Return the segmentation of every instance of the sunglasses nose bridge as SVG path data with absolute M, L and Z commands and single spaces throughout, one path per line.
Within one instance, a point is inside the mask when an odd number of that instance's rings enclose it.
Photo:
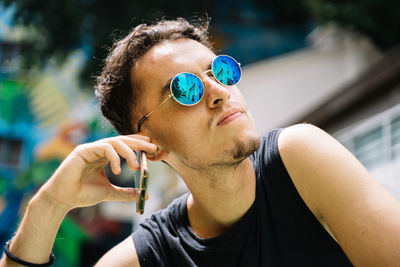
M 212 108 L 221 103 L 221 104 L 228 100 L 230 97 L 230 92 L 229 88 L 228 88 L 217 81 L 214 76 L 210 76 L 206 75 L 208 76 L 206 77 L 202 80 L 204 88 L 204 97 L 207 102 L 207 105 Z
M 208 69 L 210 70 L 205 71 L 203 76 L 201 80 L 204 86 L 205 81 L 213 84 L 215 83 L 221 86 L 225 87 L 225 85 L 224 85 L 219 81 L 218 80 L 215 76 L 212 70 L 213 69 Z

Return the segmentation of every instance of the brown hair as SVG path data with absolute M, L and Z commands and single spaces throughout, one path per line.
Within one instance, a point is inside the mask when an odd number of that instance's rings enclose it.
M 140 119 L 137 105 L 141 90 L 143 90 L 138 82 L 133 80 L 130 74 L 132 68 L 137 60 L 146 52 L 154 46 L 165 40 L 173 40 L 183 38 L 187 38 L 195 40 L 212 49 L 208 35 L 208 19 L 204 22 L 196 24 L 192 24 L 181 17 L 176 20 L 163 20 L 151 25 L 141 24 L 136 27 L 123 39 L 114 43 L 109 54 L 106 59 L 104 67 L 101 74 L 96 78 L 95 93 L 99 100 L 103 116 L 109 120 L 120 134 L 130 134 L 137 131 L 133 125 Z

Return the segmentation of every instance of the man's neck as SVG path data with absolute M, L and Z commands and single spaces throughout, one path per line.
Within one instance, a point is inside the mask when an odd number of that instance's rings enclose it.
M 228 168 L 206 173 L 208 177 L 192 177 L 189 179 L 184 179 L 191 192 L 187 202 L 188 215 L 190 224 L 193 231 L 201 238 L 211 238 L 224 233 L 246 213 L 254 201 L 255 197 L 255 175 L 253 166 L 249 158 L 247 158 L 234 168 Z

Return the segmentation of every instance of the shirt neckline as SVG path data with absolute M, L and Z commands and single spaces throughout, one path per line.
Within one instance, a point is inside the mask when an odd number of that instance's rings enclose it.
M 188 216 L 187 205 L 187 199 L 190 193 L 185 193 L 187 194 L 183 196 L 179 206 L 178 215 L 181 221 L 180 226 L 178 229 L 179 234 L 183 237 L 184 241 L 188 243 L 192 246 L 199 250 L 210 250 L 214 249 L 218 247 L 223 243 L 225 243 L 229 240 L 234 238 L 238 235 L 243 235 L 243 229 L 247 230 L 246 224 L 250 223 L 254 215 L 255 217 L 256 203 L 256 197 L 252 204 L 243 216 L 226 232 L 222 234 L 212 238 L 201 238 L 196 235 L 191 228 Z

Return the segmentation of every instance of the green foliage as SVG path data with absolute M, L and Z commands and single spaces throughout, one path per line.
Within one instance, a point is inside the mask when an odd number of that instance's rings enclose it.
M 145 0 L 133 1 L 129 0 L 111 1 L 89 0 L 0 0 L 6 6 L 14 5 L 15 9 L 14 19 L 17 24 L 30 25 L 37 29 L 39 37 L 27 44 L 24 53 L 23 64 L 26 69 L 32 66 L 43 66 L 50 57 L 55 57 L 59 62 L 63 61 L 68 53 L 77 48 L 84 47 L 91 54 L 91 58 L 82 73 L 83 81 L 91 83 L 91 77 L 99 72 L 104 58 L 114 40 L 126 35 L 132 27 L 142 23 L 151 22 L 162 18 L 189 17 L 203 12 L 205 13 L 207 2 L 201 1 L 194 2 L 171 0 L 167 1 Z
M 400 14 L 400 0 L 363 0 L 355 1 L 333 0 L 255 0 L 247 5 L 253 6 L 254 14 L 250 15 L 242 10 L 242 2 L 238 1 L 227 2 L 215 0 L 200 1 L 164 0 L 124 0 L 116 1 L 80 0 L 0 0 L 6 6 L 14 6 L 16 11 L 14 17 L 16 23 L 32 26 L 37 33 L 25 47 L 23 62 L 25 69 L 34 66 L 43 66 L 50 57 L 55 57 L 59 62 L 63 61 L 68 53 L 77 48 L 85 47 L 91 56 L 81 75 L 82 81 L 86 81 L 86 85 L 92 85 L 92 76 L 99 73 L 102 62 L 113 42 L 127 34 L 132 27 L 142 23 L 149 23 L 164 18 L 203 16 L 207 12 L 213 19 L 213 23 L 220 21 L 222 15 L 226 21 L 230 19 L 231 23 L 251 23 L 248 18 L 260 17 L 265 19 L 257 20 L 258 24 L 275 24 L 289 27 L 309 21 L 311 16 L 319 23 L 325 23 L 333 20 L 346 27 L 352 28 L 371 37 L 374 42 L 384 49 L 388 49 L 400 42 L 400 33 L 398 29 Z M 214 10 L 220 17 L 213 17 Z
M 80 260 L 82 256 L 82 244 L 89 239 L 88 235 L 82 227 L 69 216 L 66 216 L 61 225 L 56 238 L 54 245 L 54 252 L 57 258 L 53 266 L 59 267 L 70 266 L 68 267 L 80 266 Z
M 356 1 L 334 0 L 304 0 L 307 5 L 310 9 L 311 14 L 316 18 L 317 22 L 324 23 L 331 21 L 335 21 L 341 25 L 346 27 L 351 28 L 368 36 L 379 46 L 384 49 L 388 49 L 400 43 L 400 32 L 399 28 L 400 18 L 400 1 L 396 0 L 360 0 Z
M 25 83 L 17 81 L 9 80 L 0 80 L 0 119 L 8 123 L 23 122 L 21 121 L 28 122 L 32 120 L 32 115 L 29 109 L 29 105 L 27 97 L 27 88 Z

